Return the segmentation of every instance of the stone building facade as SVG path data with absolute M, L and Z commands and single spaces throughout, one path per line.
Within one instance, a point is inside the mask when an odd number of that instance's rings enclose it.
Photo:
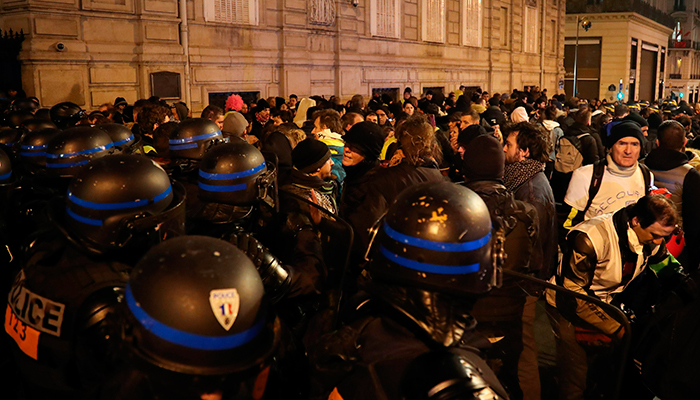
M 654 100 L 664 96 L 664 82 L 667 76 L 666 61 L 668 41 L 673 29 L 673 19 L 668 13 L 666 4 L 658 0 L 613 0 L 607 1 L 567 0 L 565 51 L 566 85 L 569 94 L 573 85 L 577 24 L 579 20 L 578 38 L 577 90 L 579 97 L 617 100 L 617 95 L 621 92 L 623 101 Z M 580 20 L 585 17 L 592 23 L 588 32 L 580 27 Z
M 665 96 L 680 97 L 683 93 L 684 99 L 692 103 L 700 101 L 700 0 L 676 0 L 669 4 L 671 15 L 676 22 L 672 36 L 669 41 L 668 67 L 669 75 L 665 87 Z
M 90 110 L 121 95 L 129 102 L 149 97 L 167 85 L 167 98 L 185 100 L 195 112 L 205 107 L 213 96 L 234 92 L 251 92 L 262 97 L 281 95 L 340 95 L 344 100 L 355 94 L 369 95 L 376 90 L 401 90 L 408 85 L 417 93 L 428 88 L 441 88 L 448 93 L 461 85 L 478 86 L 494 93 L 536 84 L 554 94 L 563 78 L 565 1 L 557 0 L 0 0 L 0 28 L 24 31 L 27 36 L 20 54 L 23 86 L 28 95 L 37 96 L 44 105 L 71 100 Z

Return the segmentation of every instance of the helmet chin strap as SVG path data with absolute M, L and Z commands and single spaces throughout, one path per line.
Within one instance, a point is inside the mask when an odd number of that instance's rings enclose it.
M 369 289 L 372 293 L 381 297 L 385 302 L 402 315 L 416 328 L 429 337 L 435 342 L 445 347 L 456 346 L 460 344 L 464 335 L 476 327 L 476 321 L 470 314 L 473 302 L 467 300 L 435 292 L 409 287 L 404 287 L 389 285 L 385 285 L 373 283 Z

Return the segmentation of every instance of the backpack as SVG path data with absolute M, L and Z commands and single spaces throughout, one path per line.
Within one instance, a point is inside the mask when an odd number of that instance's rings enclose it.
M 589 189 L 589 195 L 587 204 L 582 213 L 584 216 L 591 205 L 601 186 L 602 180 L 607 164 L 607 158 L 600 160 L 594 164 L 593 172 Z M 651 193 L 651 173 L 648 167 L 642 163 L 638 163 L 639 167 L 642 171 L 644 179 L 645 191 L 645 196 Z
M 583 133 L 576 136 L 564 136 L 560 138 L 556 145 L 556 155 L 554 169 L 559 172 L 567 174 L 572 172 L 582 166 L 583 162 L 583 156 L 581 150 L 581 144 L 580 139 L 586 136 L 590 136 L 590 133 Z

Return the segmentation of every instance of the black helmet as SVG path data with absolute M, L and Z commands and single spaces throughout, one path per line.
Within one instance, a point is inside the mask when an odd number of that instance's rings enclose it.
M 258 149 L 243 140 L 235 139 L 233 143 L 218 145 L 206 153 L 199 166 L 199 198 L 204 201 L 244 206 L 253 204 L 259 199 L 265 197 L 268 183 L 264 178 L 269 176 L 264 157 Z
M 159 242 L 163 235 L 175 233 L 166 231 L 162 224 L 171 220 L 174 213 L 166 215 L 165 210 L 177 208 L 181 213 L 184 202 L 182 193 L 174 193 L 169 177 L 163 169 L 147 157 L 135 155 L 116 155 L 95 160 L 80 170 L 72 179 L 68 187 L 66 203 L 66 226 L 87 248 L 101 250 L 126 246 L 131 240 L 142 240 L 144 235 L 153 235 L 150 229 L 155 228 L 159 236 L 149 242 Z M 171 226 L 176 227 L 181 224 L 177 223 Z
M 424 353 L 413 360 L 407 367 L 402 376 L 400 386 L 400 399 L 405 400 L 462 400 L 497 399 L 501 398 L 491 387 L 483 375 L 489 374 L 500 392 L 502 389 L 497 380 L 484 361 L 478 358 L 477 354 L 456 350 L 439 349 Z
M 479 196 L 467 188 L 447 182 L 419 184 L 404 190 L 387 212 L 377 238 L 381 257 L 373 261 L 370 268 L 372 276 L 389 283 L 405 284 L 423 289 L 463 296 L 486 293 L 496 284 L 496 266 L 492 256 L 492 227 L 488 208 Z
M 50 109 L 46 108 L 41 108 L 34 113 L 34 118 L 36 119 L 47 120 L 51 121 Z
M 22 131 L 18 128 L 2 127 L 0 130 L 0 147 L 4 150 L 9 153 L 14 153 L 16 146 L 19 142 L 22 135 Z
M 76 126 L 65 130 L 52 138 L 48 144 L 46 151 L 46 167 L 55 174 L 62 176 L 73 176 L 77 170 L 91 160 L 105 156 L 113 152 L 113 144 L 108 134 L 102 130 L 94 127 L 84 126 Z
M 30 132 L 47 129 L 55 129 L 58 127 L 54 123 L 49 120 L 39 119 L 34 118 L 23 121 L 21 125 L 25 130 L 25 131 Z
M 240 250 L 231 244 L 222 240 L 203 236 L 184 236 L 166 241 L 152 248 L 137 264 L 131 274 L 126 290 L 126 303 L 130 312 L 133 351 L 138 358 L 160 369 L 184 374 L 202 376 L 218 376 L 232 374 L 244 374 L 248 371 L 262 372 L 262 368 L 267 364 L 279 341 L 280 325 L 268 307 L 261 278 L 251 260 Z
M 50 115 L 51 119 L 59 128 L 64 129 L 75 125 L 86 113 L 77 104 L 70 102 L 64 102 L 55 105 L 50 110 Z
M 20 156 L 27 162 L 36 166 L 45 167 L 46 165 L 46 151 L 49 141 L 61 132 L 57 127 L 52 129 L 44 129 L 35 131 L 31 131 L 22 136 L 20 143 Z
M 96 125 L 96 127 L 106 132 L 110 137 L 116 150 L 120 152 L 129 154 L 134 152 L 132 147 L 139 142 L 138 138 L 133 134 L 131 130 L 124 125 L 115 123 L 110 123 L 108 124 L 104 124 Z
M 207 119 L 199 118 L 185 120 L 180 123 L 171 134 L 169 141 L 170 155 L 174 158 L 183 158 L 201 160 L 207 150 L 214 145 L 223 142 L 223 137 L 221 131 L 215 123 Z
M 3 186 L 15 180 L 12 173 L 12 167 L 10 159 L 4 151 L 0 149 L 0 186 Z
M 12 105 L 12 109 L 18 111 L 28 111 L 33 114 L 35 112 L 40 108 L 40 102 L 35 98 L 24 98 L 18 99 L 13 101 Z
M 28 111 L 12 111 L 5 116 L 5 125 L 14 128 L 18 128 L 25 121 L 33 118 L 33 114 Z

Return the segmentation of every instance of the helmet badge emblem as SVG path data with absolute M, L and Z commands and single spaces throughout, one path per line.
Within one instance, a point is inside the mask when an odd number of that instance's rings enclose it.
M 212 310 L 218 321 L 224 329 L 228 331 L 232 326 L 236 319 L 239 311 L 240 303 L 240 297 L 236 289 L 217 289 L 210 291 L 210 297 L 209 299 Z

